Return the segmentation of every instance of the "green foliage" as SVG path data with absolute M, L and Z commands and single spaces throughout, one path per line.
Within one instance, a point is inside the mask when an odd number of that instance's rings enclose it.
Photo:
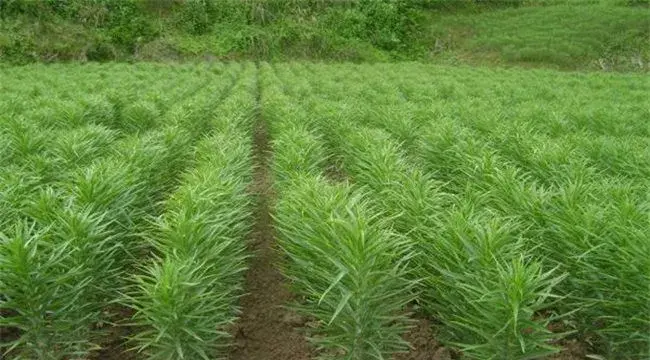
M 555 287 L 563 279 L 552 271 L 544 272 L 542 264 L 524 255 L 523 242 L 515 238 L 517 224 L 500 220 L 489 214 L 473 214 L 471 209 L 461 209 L 451 212 L 442 220 L 443 232 L 424 245 L 427 257 L 437 259 L 424 266 L 423 271 L 427 275 L 426 285 L 431 290 L 424 298 L 424 305 L 441 319 L 448 327 L 444 337 L 461 348 L 468 357 L 478 359 L 520 359 L 535 358 L 555 353 L 559 350 L 548 343 L 557 338 L 562 334 L 553 334 L 547 328 L 553 317 L 536 318 L 556 300 Z
M 642 239 L 647 223 L 647 176 L 647 124 L 638 116 L 646 113 L 634 104 L 646 101 L 647 83 L 642 75 L 590 74 L 421 65 L 402 63 L 399 67 L 389 64 L 363 65 L 341 64 L 278 65 L 278 72 L 287 85 L 287 92 L 306 105 L 308 114 L 318 114 L 317 121 L 308 121 L 325 136 L 331 153 L 343 155 L 341 163 L 352 181 L 384 191 L 372 197 L 381 205 L 402 208 L 386 215 L 394 216 L 393 229 L 409 229 L 408 234 L 419 239 L 424 260 L 415 275 L 424 279 L 419 303 L 441 321 L 440 338 L 464 349 L 466 354 L 479 358 L 516 358 L 553 351 L 547 341 L 567 335 L 594 344 L 594 353 L 608 357 L 632 359 L 647 357 L 649 320 L 638 311 L 648 307 L 647 272 L 646 244 Z M 444 191 L 446 201 L 434 200 L 429 204 L 416 201 L 393 201 L 409 194 L 411 188 L 418 189 L 418 200 Z M 502 297 L 513 288 L 521 289 L 517 297 Z M 432 189 L 414 183 L 427 184 L 427 178 L 435 184 Z M 422 212 L 437 215 L 420 218 L 412 216 Z M 427 176 L 418 179 L 418 169 Z
M 113 43 L 126 48 L 128 51 L 133 52 L 135 48 L 153 39 L 159 35 L 159 30 L 155 25 L 153 19 L 142 12 L 140 3 L 136 1 L 118 1 L 108 0 L 103 5 L 107 13 L 107 18 L 105 26 L 110 37 Z
M 92 274 L 90 269 L 73 263 L 82 255 L 82 251 L 92 251 L 103 247 L 107 242 L 95 243 L 85 236 L 70 239 L 62 238 L 60 242 L 47 238 L 43 231 L 37 231 L 31 224 L 16 224 L 12 233 L 3 235 L 0 250 L 0 265 L 3 274 L 0 283 L 0 290 L 3 296 L 0 302 L 0 308 L 4 311 L 20 311 L 19 315 L 0 318 L 0 325 L 14 327 L 21 330 L 22 336 L 17 340 L 9 344 L 9 349 L 18 347 L 19 353 L 28 358 L 55 359 L 63 355 L 84 356 L 91 345 L 87 343 L 88 324 L 99 316 L 96 307 L 90 307 L 87 296 Z M 80 251 L 74 251 L 76 246 L 82 245 Z M 82 240 L 82 244 L 73 243 Z M 72 250 L 76 255 L 69 255 Z
M 136 1 L 106 0 L 43 1 L 5 0 L 0 25 L 0 58 L 15 63 L 41 61 L 149 59 L 154 60 L 202 57 L 272 59 L 303 58 L 359 61 L 424 60 L 510 64 L 530 64 L 567 68 L 644 70 L 648 62 L 647 29 L 648 8 L 639 5 L 648 2 L 633 0 L 588 0 L 576 2 L 563 0 L 459 1 L 421 0 L 293 0 L 289 1 L 231 0 Z M 553 32 L 553 42 L 547 35 Z
M 210 25 L 212 25 L 211 18 L 211 6 L 212 2 L 207 0 L 189 0 L 184 2 L 182 8 L 177 16 L 179 25 L 183 27 L 189 33 L 197 35 L 205 33 L 209 30 Z
M 217 142 L 223 151 L 210 155 L 204 155 L 197 169 L 185 177 L 183 186 L 173 195 L 168 204 L 166 217 L 159 222 L 159 229 L 152 241 L 163 258 L 146 267 L 142 275 L 137 276 L 134 292 L 127 303 L 136 309 L 135 324 L 147 328 L 133 337 L 139 349 L 147 352 L 151 358 L 170 359 L 210 359 L 225 343 L 224 339 L 228 337 L 225 326 L 233 322 L 236 311 L 235 303 L 241 292 L 242 274 L 245 269 L 244 240 L 250 223 L 249 198 L 245 192 L 247 183 L 250 179 L 249 147 L 244 145 L 248 140 L 235 138 L 215 137 L 202 145 L 198 150 L 213 150 Z
M 3 356 L 32 359 L 90 358 L 105 344 L 107 331 L 114 325 L 110 309 L 119 303 L 135 308 L 134 346 L 153 358 L 192 359 L 217 357 L 228 342 L 226 327 L 235 320 L 246 256 L 244 238 L 250 227 L 251 141 L 254 115 L 267 122 L 273 150 L 274 219 L 283 256 L 282 269 L 296 292 L 296 308 L 312 320 L 309 334 L 327 358 L 380 359 L 407 348 L 402 336 L 412 323 L 408 311 L 413 308 L 439 320 L 437 338 L 474 359 L 535 359 L 557 352 L 564 336 L 590 345 L 588 356 L 627 359 L 647 358 L 650 340 L 648 254 L 650 152 L 648 146 L 647 78 L 642 75 L 438 66 L 416 63 L 385 64 L 249 63 L 221 64 L 58 64 L 0 67 L 0 154 L 0 327 L 15 330 L 16 338 L 2 338 Z
M 561 68 L 590 68 L 604 70 L 620 69 L 627 70 L 645 70 L 650 57 L 647 44 L 650 27 L 648 9 L 590 5 L 558 5 L 545 7 L 526 7 L 466 14 L 446 14 L 432 17 L 430 21 L 430 36 L 427 41 L 436 45 L 434 51 L 437 57 L 451 55 L 463 60 L 507 64 L 525 63 L 550 65 Z
M 336 35 L 346 38 L 354 38 L 367 41 L 381 49 L 392 50 L 406 47 L 409 40 L 417 34 L 420 21 L 419 14 L 409 1 L 396 0 L 370 1 L 362 0 L 349 7 L 341 7 L 333 6 L 325 13 L 324 26 L 335 30 Z
M 124 131 L 129 132 L 145 131 L 154 126 L 156 120 L 160 115 L 156 105 L 150 102 L 144 101 L 138 101 L 124 107 L 119 117 L 120 123 L 114 125 L 116 126 Z
M 15 0 L 5 0 L 0 3 L 0 15 L 3 19 L 8 16 L 18 14 L 24 14 L 36 17 L 39 17 L 47 14 L 51 4 L 48 2 L 35 1 Z
M 173 79 L 185 83 L 186 87 L 179 88 L 174 81 L 160 79 L 158 71 L 169 68 L 158 65 L 129 66 L 110 64 L 98 66 L 88 65 L 71 69 L 66 66 L 32 66 L 14 69 L 10 76 L 3 76 L 3 88 L 13 95 L 7 103 L 4 98 L 1 106 L 13 115 L 0 118 L 0 136 L 3 140 L 2 152 L 6 157 L 6 165 L 0 173 L 0 210 L 2 233 L 0 244 L 0 326 L 16 329 L 17 338 L 2 339 L 2 351 L 21 358 L 56 359 L 89 357 L 105 343 L 107 323 L 112 321 L 110 308 L 120 299 L 135 264 L 139 263 L 147 245 L 141 237 L 150 226 L 149 218 L 157 213 L 159 203 L 176 184 L 179 172 L 187 166 L 195 140 L 205 133 L 215 119 L 213 111 L 198 112 L 180 120 L 175 109 L 191 106 L 204 110 L 226 95 L 240 66 L 174 67 Z M 119 81 L 105 74 L 117 70 Z M 233 111 L 231 101 L 222 110 Z M 240 117 L 233 117 L 234 124 L 241 124 Z M 136 92 L 144 99 L 134 100 Z M 158 103 L 172 102 L 161 108 Z
M 165 203 L 165 215 L 154 221 L 156 229 L 148 240 L 156 251 L 155 259 L 143 267 L 122 302 L 136 311 L 133 325 L 143 329 L 131 338 L 137 349 L 153 359 L 210 359 L 222 353 L 229 337 L 226 327 L 235 321 L 238 309 L 236 303 L 242 292 L 243 273 L 246 269 L 245 238 L 251 226 L 251 197 L 246 191 L 252 180 L 250 125 L 253 104 L 250 83 L 244 80 L 220 106 L 201 115 L 210 120 L 211 125 L 221 132 L 211 136 L 201 142 L 196 149 L 195 167 L 184 175 L 181 185 Z M 198 122 L 202 120 L 189 116 Z
M 313 339 L 318 346 L 329 351 L 343 351 L 337 358 L 346 359 L 380 359 L 405 348 L 401 335 L 407 330 L 409 322 L 401 313 L 412 298 L 411 291 L 413 283 L 407 280 L 407 263 L 413 255 L 408 241 L 384 230 L 378 216 L 369 214 L 369 206 L 360 194 L 350 194 L 342 187 L 328 185 L 322 179 L 296 176 L 288 185 L 293 189 L 285 192 L 276 209 L 276 218 L 282 249 L 290 259 L 284 273 L 291 279 L 294 289 L 307 299 L 298 308 L 302 313 L 316 318 L 322 328 L 316 330 L 325 336 Z
M 457 216 L 453 207 L 470 199 L 458 199 L 437 190 L 444 185 L 433 181 L 429 174 L 409 164 L 404 153 L 385 131 L 368 129 L 360 125 L 360 118 L 368 109 L 361 102 L 346 111 L 327 111 L 329 105 L 317 108 L 317 113 L 342 116 L 344 121 L 324 116 L 318 126 L 331 142 L 332 152 L 340 156 L 343 167 L 355 182 L 370 189 L 377 207 L 386 213 L 394 229 L 404 235 L 422 253 L 412 261 L 414 280 L 419 281 L 420 301 L 424 308 L 445 324 L 443 338 L 461 348 L 467 357 L 479 359 L 520 359 L 552 354 L 558 350 L 548 344 L 550 340 L 557 340 L 561 335 L 552 333 L 546 329 L 549 319 L 534 318 L 555 298 L 554 288 L 563 277 L 550 273 L 541 273 L 543 265 L 524 256 L 523 241 L 505 235 L 507 226 L 500 227 L 497 216 L 488 216 L 477 221 Z M 394 120 L 390 115 L 376 122 L 383 126 Z M 482 224 L 491 222 L 489 229 L 481 229 Z M 372 99 L 382 98 L 376 94 L 372 94 Z M 467 226 L 461 229 L 460 224 Z
M 331 184 L 319 175 L 327 159 L 318 138 L 311 135 L 305 128 L 305 114 L 288 106 L 267 65 L 262 70 L 262 83 L 266 89 L 261 97 L 267 106 L 271 132 L 277 136 L 273 143 L 275 155 L 273 169 L 278 181 L 279 199 L 274 211 L 274 217 L 279 234 L 279 243 L 287 258 L 283 270 L 295 291 L 305 299 L 294 307 L 301 313 L 314 318 L 319 322 L 312 340 L 322 350 L 327 358 L 358 360 L 367 359 L 382 359 L 406 348 L 401 336 L 409 327 L 410 321 L 404 313 L 407 305 L 413 298 L 415 282 L 409 279 L 408 264 L 415 252 L 409 240 L 388 230 L 388 226 L 363 192 L 353 190 L 344 184 Z

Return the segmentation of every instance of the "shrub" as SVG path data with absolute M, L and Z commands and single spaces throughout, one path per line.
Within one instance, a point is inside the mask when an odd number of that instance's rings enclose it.
M 208 0 L 186 0 L 180 9 L 176 20 L 179 26 L 189 33 L 197 35 L 202 34 L 207 32 L 211 24 L 211 16 L 210 7 L 211 2 Z

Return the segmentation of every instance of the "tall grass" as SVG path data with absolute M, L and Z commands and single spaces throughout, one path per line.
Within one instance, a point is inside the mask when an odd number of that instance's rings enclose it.
M 565 69 L 589 69 L 608 70 L 615 69 L 643 71 L 647 70 L 648 48 L 645 39 L 648 35 L 648 8 L 605 5 L 584 5 L 574 1 L 559 5 L 543 7 L 524 7 L 474 13 L 430 14 L 427 40 L 435 45 L 434 56 L 442 59 L 449 58 L 459 61 L 487 64 L 532 64 Z M 553 32 L 552 42 L 548 33 Z

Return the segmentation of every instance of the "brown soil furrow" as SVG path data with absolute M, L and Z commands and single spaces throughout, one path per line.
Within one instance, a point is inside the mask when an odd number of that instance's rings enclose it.
M 258 111 L 257 123 L 254 130 L 254 159 L 255 163 L 253 187 L 252 191 L 258 197 L 255 212 L 255 222 L 250 246 L 254 256 L 251 260 L 245 283 L 246 294 L 241 301 L 242 315 L 234 330 L 234 345 L 229 358 L 233 360 L 307 360 L 311 358 L 312 350 L 308 342 L 299 329 L 303 326 L 304 320 L 290 310 L 284 307 L 294 299 L 276 265 L 279 260 L 270 213 L 272 202 L 272 175 L 269 168 L 270 146 L 267 124 Z
M 450 349 L 444 347 L 436 341 L 434 334 L 432 332 L 432 327 L 431 322 L 425 317 L 417 314 L 414 316 L 415 326 L 409 332 L 404 335 L 404 339 L 411 345 L 411 350 L 405 353 L 396 355 L 393 360 L 450 360 L 455 359 Z

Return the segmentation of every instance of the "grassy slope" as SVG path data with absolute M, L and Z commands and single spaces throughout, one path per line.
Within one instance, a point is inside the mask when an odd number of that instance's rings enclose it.
M 558 6 L 506 9 L 475 14 L 430 14 L 426 39 L 433 45 L 431 55 L 434 59 L 450 59 L 462 62 L 489 64 L 508 64 L 542 66 L 563 69 L 648 70 L 650 61 L 650 8 L 596 5 L 586 6 Z
M 40 22 L 23 17 L 0 20 L 0 60 L 12 62 L 87 60 L 186 60 L 210 58 L 286 60 L 293 59 L 319 59 L 351 61 L 421 60 L 438 62 L 545 67 L 560 69 L 579 69 L 636 71 L 650 69 L 650 8 L 603 5 L 554 5 L 556 6 L 514 8 L 473 12 L 464 11 L 448 12 L 434 11 L 423 13 L 423 33 L 410 43 L 406 43 L 397 51 L 388 52 L 360 39 L 345 37 L 330 29 L 337 26 L 325 17 L 286 17 L 265 25 L 231 24 L 215 24 L 206 35 L 190 35 L 164 19 L 155 20 L 160 31 L 152 41 L 139 41 L 129 49 L 114 43 L 110 34 L 103 30 L 59 20 Z

